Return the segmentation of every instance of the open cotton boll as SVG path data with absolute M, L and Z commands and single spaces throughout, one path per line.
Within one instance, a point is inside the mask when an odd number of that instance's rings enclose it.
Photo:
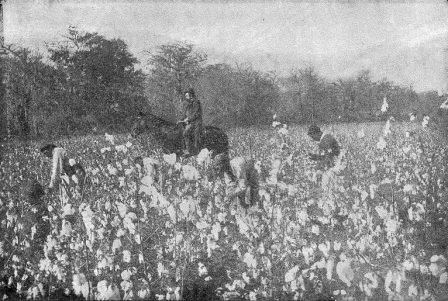
M 423 119 L 422 123 L 422 127 L 427 127 L 429 122 L 430 117 L 429 116 L 425 116 Z
M 382 105 L 381 109 L 381 113 L 382 111 L 383 113 L 387 111 L 388 107 L 387 98 L 385 97 L 384 96 Z
M 114 139 L 115 139 L 113 135 L 108 135 L 110 134 L 105 133 L 105 139 L 111 143 L 112 144 L 114 144 Z
M 177 158 L 175 153 L 167 155 L 165 153 L 163 156 L 163 160 L 170 165 L 174 165 L 176 162 L 176 160 Z
M 185 165 L 183 166 L 182 167 L 182 174 L 185 180 L 197 180 L 199 177 L 199 173 L 195 167 L 191 165 Z
M 205 164 L 204 163 L 208 165 L 211 161 L 211 152 L 206 148 L 205 148 L 201 150 L 197 157 L 197 161 L 199 165 Z

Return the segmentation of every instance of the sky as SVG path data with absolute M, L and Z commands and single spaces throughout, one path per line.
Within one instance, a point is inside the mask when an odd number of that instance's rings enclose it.
M 148 58 L 146 50 L 154 50 L 157 45 L 180 41 L 191 43 L 207 53 L 210 63 L 248 63 L 260 71 L 273 71 L 280 75 L 287 75 L 291 70 L 312 65 L 323 76 L 330 80 L 352 76 L 364 69 L 370 69 L 374 79 L 386 78 L 400 85 L 412 85 L 417 92 L 432 90 L 448 93 L 448 78 L 446 69 L 448 61 L 448 2 L 440 0 L 384 2 L 326 1 L 303 2 L 281 1 L 213 1 L 144 1 L 130 0 L 126 1 L 110 0 L 10 0 L 4 4 L 5 41 L 43 51 L 45 42 L 60 41 L 70 25 L 75 26 L 82 30 L 99 32 L 109 38 L 118 37 L 127 42 L 131 51 L 140 61 L 144 69 Z

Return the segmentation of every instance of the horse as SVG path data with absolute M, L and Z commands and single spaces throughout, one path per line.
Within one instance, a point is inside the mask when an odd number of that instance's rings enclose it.
M 184 150 L 183 135 L 183 125 L 168 121 L 151 113 L 140 113 L 136 121 L 133 125 L 131 131 L 131 136 L 135 138 L 141 134 L 147 132 L 153 135 L 153 136 L 162 148 L 163 152 L 169 154 L 174 153 L 178 156 L 182 155 Z M 232 172 L 229 156 L 229 141 L 225 132 L 219 128 L 214 126 L 204 126 L 203 129 L 200 149 L 208 149 L 212 155 L 212 159 L 216 157 L 222 162 L 218 165 L 222 167 L 220 171 L 222 174 L 226 173 L 232 180 L 236 179 Z

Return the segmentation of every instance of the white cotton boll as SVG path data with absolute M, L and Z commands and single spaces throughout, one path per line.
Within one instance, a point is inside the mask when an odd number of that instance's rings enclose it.
M 110 147 L 103 147 L 105 148 L 101 148 L 100 151 L 102 153 L 104 153 L 112 150 L 111 149 Z
M 396 232 L 399 226 L 398 221 L 391 219 L 386 222 L 386 229 L 387 233 L 392 234 Z
M 185 180 L 195 180 L 199 179 L 199 173 L 195 167 L 191 165 L 185 165 L 183 166 L 182 167 L 182 174 Z
M 76 164 L 76 160 L 75 160 L 71 158 L 70 160 L 69 158 L 69 164 L 70 166 L 74 166 Z
M 114 139 L 115 139 L 113 135 L 108 135 L 110 134 L 105 133 L 105 139 L 112 144 L 114 144 Z
M 344 282 L 349 288 L 354 278 L 354 272 L 351 267 L 350 265 L 350 261 L 346 260 L 342 261 L 340 261 L 336 266 L 336 272 L 340 280 Z
M 389 214 L 387 210 L 382 206 L 376 206 L 375 209 L 378 215 L 381 219 L 385 219 Z
M 408 295 L 411 296 L 418 296 L 418 288 L 414 285 L 413 284 L 409 286 L 408 291 Z
M 68 215 L 71 215 L 75 213 L 75 209 L 71 206 L 72 205 L 68 203 L 68 204 L 65 205 L 62 210 L 63 210 L 63 212 L 62 216 L 64 217 Z
M 60 234 L 62 236 L 70 236 L 72 232 L 72 227 L 70 222 L 64 220 L 62 224 L 62 226 Z
M 82 273 L 78 274 L 73 275 L 73 279 L 72 284 L 73 289 L 76 295 L 80 295 L 83 294 L 85 284 L 87 284 L 87 280 L 84 274 Z
M 413 188 L 413 185 L 411 184 L 407 184 L 403 187 L 403 191 L 406 193 L 409 192 L 412 192 Z
M 319 235 L 320 231 L 319 227 L 317 225 L 313 225 L 311 229 L 311 232 L 315 234 L 315 235 Z
M 440 276 L 439 281 L 440 284 L 446 284 L 448 279 L 448 274 L 447 272 L 443 272 Z
M 254 256 L 251 254 L 247 252 L 248 253 L 245 253 L 243 260 L 249 268 L 256 268 L 257 264 L 257 262 Z
M 282 128 L 278 130 L 278 133 L 283 135 L 287 135 L 289 132 L 286 126 L 287 125 L 283 125 L 283 126 Z
M 138 294 L 139 298 L 144 299 L 148 298 L 146 297 L 149 296 L 150 292 L 148 289 L 142 289 L 144 290 L 140 290 L 137 292 L 137 296 Z
M 115 146 L 116 151 L 118 152 L 122 151 L 122 152 L 126 153 L 127 150 L 125 146 L 123 145 L 119 145 Z
M 252 301 L 256 301 L 257 299 L 257 294 L 254 292 L 250 292 L 249 295 L 249 300 Z
M 377 185 L 373 184 L 372 183 L 369 187 L 370 197 L 372 200 L 375 198 L 375 192 L 378 187 Z
M 107 167 L 108 170 L 110 175 L 116 175 L 117 173 L 117 169 L 113 166 L 110 164 L 108 164 Z
M 384 96 L 382 105 L 381 109 L 381 113 L 382 111 L 383 113 L 387 111 L 388 107 L 387 98 L 385 97 Z
M 120 239 L 118 238 L 116 238 L 113 242 L 112 247 L 112 251 L 114 254 L 116 250 L 122 247 L 122 244 Z
M 430 120 L 429 116 L 425 116 L 423 119 L 422 124 L 423 127 L 427 127 L 429 122 L 429 118 Z
M 137 233 L 134 237 L 135 241 L 137 244 L 141 244 L 141 236 L 138 234 Z
M 206 148 L 205 148 L 201 150 L 197 157 L 197 162 L 200 166 L 201 165 L 205 163 L 205 164 L 209 164 L 211 159 L 211 152 Z
M 330 246 L 329 242 L 324 243 L 326 244 L 323 243 L 319 244 L 318 249 L 323 253 L 325 257 L 328 257 L 329 255 Z
M 123 203 L 119 202 L 117 202 L 116 205 L 119 212 L 119 215 L 123 218 L 124 218 L 127 212 L 127 205 Z
M 122 255 L 123 253 L 123 261 L 129 263 L 131 260 L 131 255 L 130 251 L 126 250 L 123 250 Z
M 334 244 L 333 248 L 335 251 L 339 251 L 341 247 L 341 243 L 337 242 L 334 242 Z
M 382 137 L 380 137 L 378 142 L 377 144 L 377 148 L 381 150 L 383 150 L 386 146 L 387 144 L 384 138 Z
M 410 146 L 406 146 L 404 147 L 403 147 L 402 151 L 403 149 L 403 153 L 407 154 L 407 152 L 408 154 L 411 149 L 411 147 Z
M 132 275 L 131 270 L 130 272 L 127 268 L 126 270 L 122 271 L 121 276 L 122 280 L 126 280 L 125 281 L 129 280 Z
M 360 139 L 365 137 L 365 133 L 363 129 L 359 130 L 357 133 L 357 137 L 360 138 Z
M 165 153 L 163 156 L 163 160 L 170 165 L 174 165 L 176 162 L 176 154 L 174 153 L 172 154 L 166 155 Z
M 403 266 L 407 271 L 412 270 L 414 266 L 413 262 L 412 262 L 408 260 L 407 260 L 403 262 Z
M 108 289 L 107 282 L 106 280 L 102 280 L 98 282 L 97 287 L 97 292 L 96 299 L 99 300 L 106 300 L 107 298 L 107 291 Z

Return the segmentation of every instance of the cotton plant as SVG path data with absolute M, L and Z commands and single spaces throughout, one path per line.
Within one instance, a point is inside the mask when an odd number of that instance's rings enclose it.
M 142 298 L 179 299 L 191 283 L 213 286 L 221 296 L 237 296 L 252 300 L 277 298 L 280 291 L 290 299 L 308 299 L 318 292 L 328 292 L 337 297 L 362 296 L 374 298 L 378 296 L 419 298 L 431 295 L 435 289 L 442 289 L 447 280 L 445 253 L 427 250 L 416 244 L 416 236 L 430 211 L 428 187 L 440 187 L 431 165 L 440 166 L 437 153 L 433 154 L 409 136 L 392 141 L 389 137 L 395 134 L 395 123 L 384 123 L 374 138 L 358 135 L 356 141 L 363 147 L 368 141 L 373 148 L 364 150 L 366 164 L 362 165 L 354 155 L 348 152 L 340 181 L 325 180 L 325 186 L 333 193 L 310 195 L 309 190 L 314 184 L 302 154 L 291 153 L 293 129 L 276 123 L 275 139 L 284 139 L 284 147 L 270 146 L 274 157 L 266 156 L 263 168 L 267 166 L 266 178 L 261 179 L 260 192 L 261 206 L 244 210 L 228 196 L 225 182 L 208 180 L 204 168 L 210 158 L 206 150 L 193 160 L 178 160 L 175 155 L 151 154 L 137 150 L 142 160 L 135 164 L 136 145 L 115 136 L 106 140 L 101 137 L 97 147 L 90 152 L 88 173 L 92 184 L 82 199 L 74 199 L 63 205 L 57 202 L 51 204 L 51 233 L 45 241 L 42 256 L 35 262 L 26 263 L 27 273 L 23 274 L 24 252 L 32 242 L 32 230 L 26 240 L 19 235 L 24 228 L 19 219 L 22 208 L 17 200 L 11 197 L 4 207 L 6 211 L 1 228 L 11 234 L 11 246 L 5 239 L 0 249 L 10 259 L 11 283 L 17 283 L 17 289 L 31 297 L 38 298 L 51 292 L 43 290 L 48 280 L 71 293 L 98 299 L 133 299 Z M 386 144 L 385 148 L 375 148 L 378 138 L 382 136 Z M 351 173 L 359 180 L 354 182 L 344 178 Z M 27 286 L 30 278 L 35 282 Z M 421 282 L 428 290 L 421 289 Z M 402 220 L 402 208 L 406 218 Z

